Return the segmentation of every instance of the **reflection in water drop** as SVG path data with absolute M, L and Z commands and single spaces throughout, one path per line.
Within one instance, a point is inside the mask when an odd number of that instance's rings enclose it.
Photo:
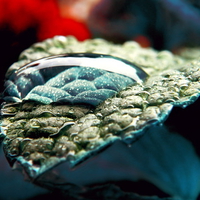
M 140 83 L 148 76 L 144 71 L 134 64 L 126 60 L 107 55 L 88 53 L 75 53 L 63 55 L 52 56 L 34 61 L 16 70 L 12 71 L 12 69 L 8 70 L 7 77 L 8 79 L 5 84 L 5 101 L 20 101 L 23 99 L 30 100 L 34 100 L 45 104 L 49 104 L 53 102 L 57 102 L 86 103 L 96 106 L 103 101 L 117 93 L 119 91 L 137 82 Z

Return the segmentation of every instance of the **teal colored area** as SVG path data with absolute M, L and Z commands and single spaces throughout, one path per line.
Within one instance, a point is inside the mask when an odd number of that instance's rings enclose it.
M 49 104 L 49 103 L 63 101 L 61 102 L 82 103 L 87 103 L 95 106 L 128 86 L 132 85 L 136 82 L 134 80 L 128 77 L 118 74 L 101 70 L 90 68 L 84 68 L 84 70 L 77 70 L 76 66 L 74 71 L 73 67 L 60 73 L 51 79 L 43 85 L 34 87 L 25 97 L 24 99 L 29 100 L 34 100 L 42 103 Z
M 34 61 L 12 72 L 8 79 L 5 83 L 4 100 L 8 102 L 19 102 L 23 100 L 32 100 L 46 104 L 63 101 L 74 103 L 76 102 L 81 103 L 87 103 L 95 106 L 125 88 L 137 82 L 141 82 L 149 76 L 140 68 L 134 64 L 126 60 L 108 55 L 89 53 L 73 53 L 71 54 L 65 54 L 56 56 L 52 56 Z
M 46 83 L 42 84 L 40 77 L 38 84 L 37 81 L 39 79 L 35 79 L 36 72 L 34 71 L 27 75 L 21 74 L 21 76 L 16 80 L 15 85 L 12 81 L 8 80 L 7 84 L 9 85 L 7 92 L 11 95 L 20 98 L 20 94 L 22 95 L 21 99 L 32 100 L 46 104 L 49 104 L 53 102 L 57 102 L 61 101 L 63 102 L 78 103 L 87 103 L 95 106 L 110 97 L 111 97 L 119 91 L 135 83 L 136 82 L 132 79 L 123 75 L 99 69 L 95 69 L 90 67 L 70 67 L 59 73 L 53 77 L 49 79 Z

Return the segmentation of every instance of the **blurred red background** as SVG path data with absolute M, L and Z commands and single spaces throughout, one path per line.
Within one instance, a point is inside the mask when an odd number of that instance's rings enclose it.
M 1 0 L 0 0 L 0 27 L 6 26 L 10 28 L 14 33 L 18 34 L 26 30 L 31 27 L 36 28 L 36 32 L 37 40 L 40 41 L 52 37 L 56 35 L 73 35 L 79 40 L 83 40 L 91 37 L 89 30 L 85 24 L 84 19 L 81 14 L 82 18 L 77 15 L 73 12 L 73 8 L 79 4 L 84 1 L 77 0 L 69 1 L 47 0 Z M 95 0 L 91 1 L 85 1 L 85 4 L 82 4 L 82 8 L 84 11 L 85 6 L 83 5 L 87 5 L 87 9 Z M 81 6 L 78 11 L 81 12 Z M 91 4 L 88 3 L 91 2 Z

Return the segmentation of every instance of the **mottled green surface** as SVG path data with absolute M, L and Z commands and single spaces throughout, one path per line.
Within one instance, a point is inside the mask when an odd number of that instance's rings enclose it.
M 200 63 L 191 57 L 185 56 L 175 56 L 171 53 L 167 51 L 158 52 L 151 49 L 144 49 L 134 42 L 127 42 L 122 45 L 117 45 L 109 43 L 101 39 L 89 40 L 83 42 L 79 42 L 73 38 L 60 36 L 35 44 L 20 55 L 20 59 L 10 67 L 7 74 L 27 63 L 34 60 L 51 55 L 76 52 L 91 52 L 107 54 L 126 59 L 139 65 L 149 74 L 149 78 L 142 84 L 137 84 L 127 88 L 113 97 L 108 99 L 96 108 L 84 105 L 40 105 L 33 103 L 26 103 L 11 105 L 5 105 L 2 109 L 2 114 L 5 116 L 2 122 L 2 127 L 3 131 L 2 136 L 7 136 L 4 142 L 9 158 L 9 155 L 23 163 L 28 161 L 29 165 L 36 165 L 36 176 L 44 170 L 44 167 L 48 168 L 64 159 L 68 160 L 72 167 L 82 162 L 90 155 L 96 153 L 107 145 L 111 144 L 113 141 L 122 139 L 129 143 L 133 141 L 147 127 L 153 124 L 162 123 L 168 116 L 173 106 L 178 106 L 185 107 L 193 102 L 199 97 L 200 89 Z M 38 165 L 43 167 L 38 171 Z

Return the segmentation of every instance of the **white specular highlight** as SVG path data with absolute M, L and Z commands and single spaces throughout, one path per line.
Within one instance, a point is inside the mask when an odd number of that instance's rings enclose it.
M 107 57 L 99 57 L 95 58 L 87 57 L 59 57 L 53 56 L 51 60 L 51 58 L 44 58 L 37 61 L 35 61 L 23 67 L 18 71 L 18 76 L 22 73 L 29 73 L 30 67 L 31 67 L 31 71 L 34 70 L 38 70 L 43 69 L 48 67 L 69 66 L 75 66 L 88 67 L 100 69 L 124 75 L 131 78 L 137 82 L 139 83 L 143 80 L 138 76 L 137 71 L 134 67 L 120 60 Z M 33 69 L 32 67 L 33 65 L 34 67 Z

